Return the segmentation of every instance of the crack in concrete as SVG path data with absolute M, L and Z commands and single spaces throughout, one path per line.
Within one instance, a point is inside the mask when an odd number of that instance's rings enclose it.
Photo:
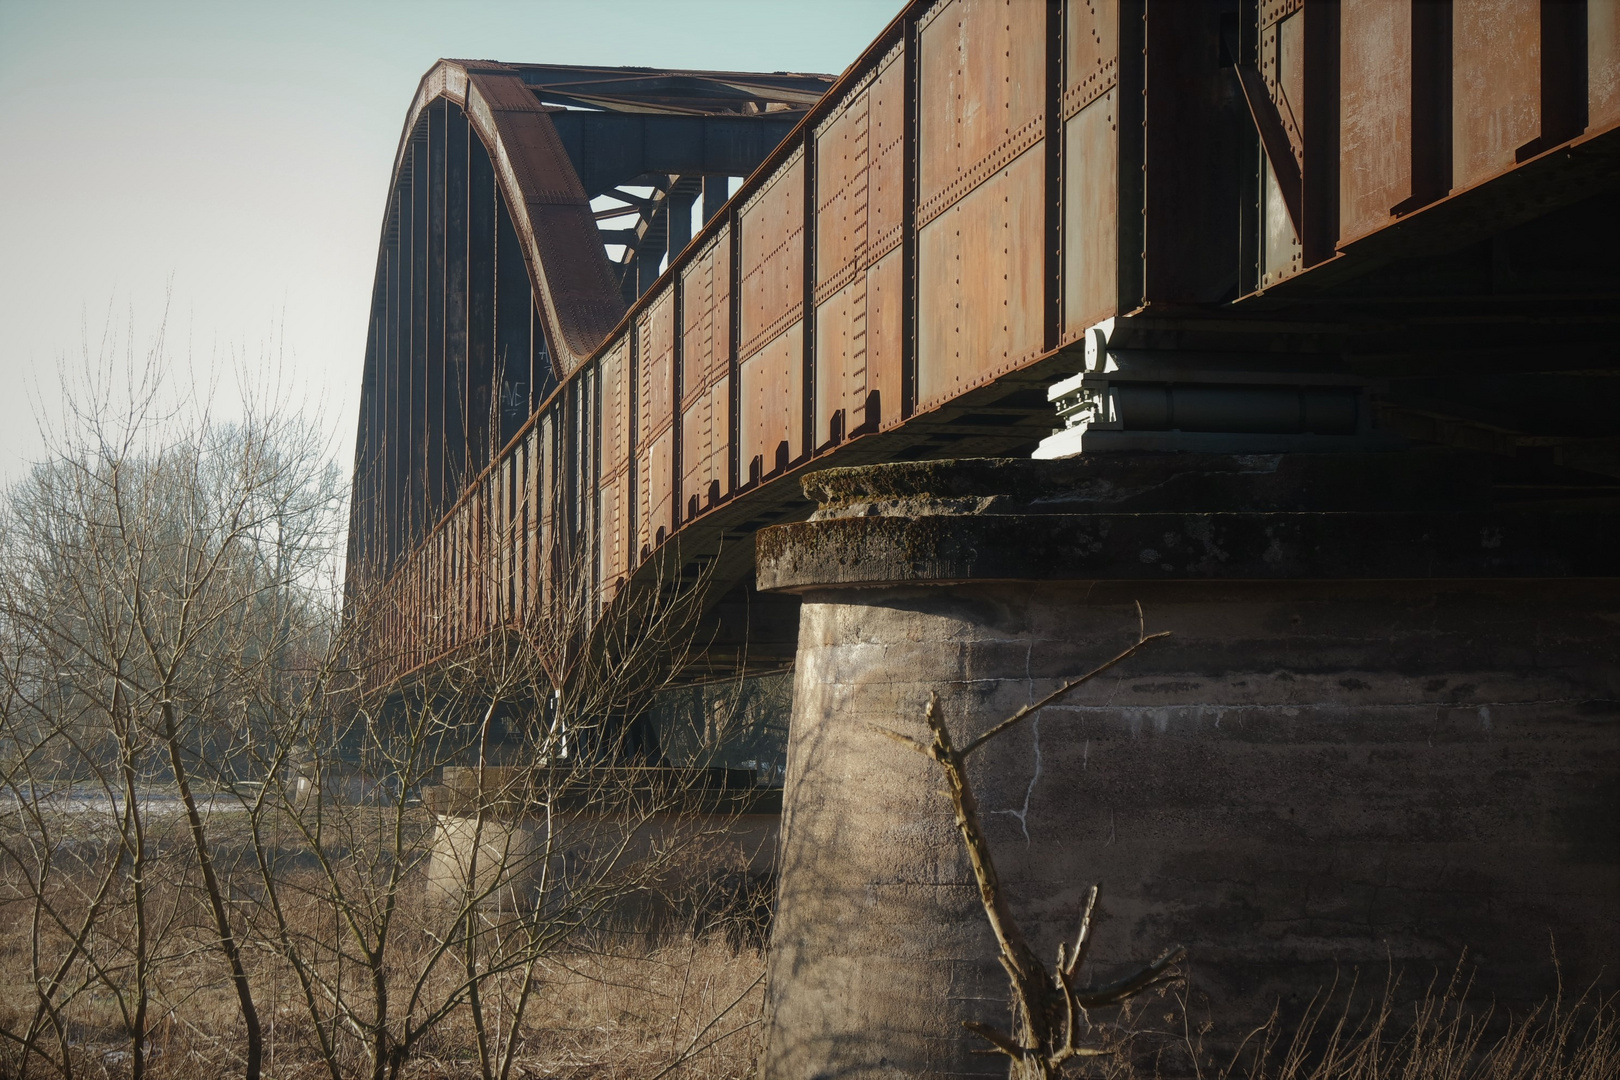
M 1027 846 L 1031 843 L 1031 839 L 1027 824 L 1027 817 L 1034 788 L 1040 777 L 1042 768 L 1042 756 L 1040 744 L 1040 714 L 1038 711 L 1031 719 L 1033 738 L 1034 769 L 1026 789 L 1021 810 L 997 810 L 991 812 L 1013 816 L 1019 821 Z M 1026 646 L 1026 703 L 1033 703 L 1034 697 L 1032 667 L 1033 641 Z
M 1020 823 L 1027 847 L 1031 841 L 1027 825 L 1027 817 L 1033 792 L 1041 774 L 1042 768 L 1042 755 L 1040 743 L 1040 713 L 1037 712 L 1031 720 L 1033 736 L 1034 769 L 1025 791 L 1022 809 L 1004 809 L 991 812 L 1015 817 Z

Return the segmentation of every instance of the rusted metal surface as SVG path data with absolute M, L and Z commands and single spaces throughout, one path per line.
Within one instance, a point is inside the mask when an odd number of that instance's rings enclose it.
M 1042 224 L 1043 159 L 1038 150 L 1031 149 L 923 227 L 919 237 L 919 287 L 917 389 L 920 410 L 933 408 L 1014 368 L 1041 352 L 1042 264 L 1040 246 L 1026 242 L 1026 237 L 1039 236 Z
M 1077 0 L 1065 7 L 1065 74 L 1062 103 L 1063 115 L 1067 119 L 1118 84 L 1120 0 Z
M 600 362 L 602 453 L 600 495 L 600 518 L 602 534 L 599 557 L 605 600 L 610 600 L 631 568 L 631 423 L 632 419 L 630 353 L 628 337 L 619 339 L 603 355 Z
M 815 388 L 813 444 L 819 451 L 828 450 L 864 424 L 867 376 L 866 365 L 868 276 L 863 269 L 850 276 L 844 285 L 817 305 L 816 317 L 814 380 Z
M 803 151 L 799 149 L 740 212 L 739 383 L 739 483 L 748 484 L 778 474 L 799 457 L 803 443 L 803 424 L 804 212 L 805 168 Z
M 1044 161 L 1039 147 L 1044 131 L 1045 6 L 994 0 L 952 0 L 936 9 L 920 31 L 919 98 L 929 104 L 919 115 L 918 288 L 916 390 L 919 409 L 927 410 L 1012 368 L 1040 352 L 1042 345 L 1042 250 L 1038 240 L 1044 224 Z
M 866 375 L 866 272 L 870 179 L 870 87 L 856 94 L 816 131 L 816 199 L 814 296 L 816 315 L 812 448 L 830 448 L 863 423 Z
M 1586 59 L 1587 93 L 1587 130 L 1601 130 L 1620 123 L 1620 5 L 1612 3 L 1590 2 L 1586 5 L 1588 20 L 1586 31 L 1587 55 Z
M 803 332 L 800 323 L 793 323 L 770 342 L 740 362 L 739 369 L 739 481 L 745 486 L 784 472 L 795 460 L 795 448 L 802 445 Z
M 729 381 L 730 359 L 730 232 L 727 228 L 693 260 L 682 275 L 683 328 L 682 332 L 681 443 L 683 518 L 693 517 L 715 506 L 729 494 L 727 459 L 730 423 Z
M 556 596 L 560 567 L 555 565 L 552 557 L 559 549 L 560 515 L 558 511 L 559 498 L 556 481 L 558 473 L 558 427 L 556 415 L 546 414 L 535 425 L 539 455 L 537 489 L 540 504 L 538 533 L 535 546 L 539 555 L 541 580 L 540 591 L 543 598 Z M 628 473 L 628 464 L 620 464 L 621 472 Z
M 733 298 L 733 268 L 737 261 L 733 230 L 728 226 L 719 231 L 713 253 L 712 307 L 710 328 L 709 407 L 710 430 L 708 480 L 708 505 L 730 497 L 733 489 L 732 445 L 736 422 L 734 400 L 735 322 Z
M 1452 7 L 1453 85 L 1453 123 L 1453 187 L 1466 188 L 1513 168 L 1520 151 L 1540 137 L 1541 0 L 1470 0 Z
M 1118 196 L 1117 89 L 1111 87 L 1099 96 L 1085 103 L 1065 121 L 1064 322 L 1064 340 L 1074 340 L 1088 327 L 1115 315 L 1118 310 L 1117 270 L 1118 228 Z
M 796 153 L 741 210 L 741 323 L 738 354 L 743 360 L 777 337 L 788 324 L 802 318 L 804 303 L 803 275 L 804 241 L 804 161 L 802 151 Z
M 892 431 L 903 423 L 905 353 L 910 351 L 904 338 L 903 300 L 905 293 L 903 253 L 897 245 L 877 259 L 866 272 L 866 379 L 863 418 L 868 430 Z
M 1301 4 L 1260 29 L 1259 68 L 1238 65 L 1239 81 L 1265 153 L 1262 265 L 1262 285 L 1295 273 L 1303 266 L 1304 77 L 1304 15 Z
M 875 262 L 900 245 L 902 239 L 904 191 L 903 142 L 905 130 L 904 95 L 905 71 L 901 47 L 896 46 L 884 57 L 868 92 L 868 157 L 870 170 L 867 201 L 869 219 L 866 232 L 870 261 Z
M 1350 242 L 1388 224 L 1394 207 L 1412 196 L 1410 136 L 1412 6 L 1402 0 L 1343 0 L 1341 32 L 1341 111 L 1340 170 L 1341 242 Z
M 861 265 L 865 254 L 868 222 L 870 88 L 859 91 L 815 132 L 816 150 L 815 294 L 818 303 L 853 278 Z
M 919 225 L 924 225 L 1041 139 L 1044 119 L 1046 6 L 1013 0 L 948 0 L 929 13 L 920 28 L 920 96 L 927 104 L 919 118 Z
M 538 430 L 531 428 L 523 440 L 520 448 L 519 485 L 520 518 L 516 526 L 521 545 L 520 573 L 522 578 L 520 610 L 524 619 L 532 618 L 539 607 L 542 594 L 542 580 L 540 574 L 540 545 L 539 522 L 540 501 Z
M 660 292 L 638 323 L 637 434 L 637 478 L 638 544 L 643 551 L 650 551 L 674 531 L 674 514 L 675 322 L 674 291 L 666 289 Z
M 1119 0 L 1088 0 L 1069 4 L 1065 13 L 1065 73 L 1062 107 L 1064 149 L 1063 272 L 1064 291 L 1062 341 L 1073 341 L 1089 326 L 1117 314 L 1118 168 Z
M 814 409 L 812 443 L 821 452 L 846 439 L 873 431 L 899 420 L 902 357 L 898 348 L 899 284 L 891 269 L 880 273 L 873 266 L 900 247 L 903 216 L 903 55 L 897 46 L 815 133 L 818 206 L 816 225 Z

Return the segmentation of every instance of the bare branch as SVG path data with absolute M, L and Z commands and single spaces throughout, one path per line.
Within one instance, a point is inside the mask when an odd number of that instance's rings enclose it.
M 1120 653 L 1089 672 L 1065 684 L 1041 699 L 1022 708 L 965 745 L 959 753 L 964 758 L 988 742 L 1036 712 L 1058 700 L 1075 689 L 1127 659 L 1151 642 L 1170 636 L 1171 631 L 1165 631 L 1143 637 Z
M 929 747 L 917 740 L 903 734 L 881 726 L 875 724 L 869 725 L 874 732 L 908 747 L 925 756 L 933 757 Z
M 1071 984 L 1089 949 L 1093 913 L 1101 887 L 1095 885 L 1088 890 L 1072 952 L 1060 943 L 1055 970 L 1049 974 L 1029 947 L 1011 911 L 980 821 L 978 804 L 966 771 L 965 756 L 1049 703 L 1123 661 L 1152 642 L 1169 636 L 1168 632 L 1145 635 L 1145 617 L 1138 602 L 1139 639 L 1116 656 L 1019 711 L 959 749 L 954 743 L 937 693 L 931 693 L 923 717 L 934 738 L 928 745 L 875 724 L 873 729 L 937 761 L 946 779 L 946 792 L 980 895 L 980 902 L 997 943 L 999 961 L 1009 977 L 1016 1032 L 1010 1035 L 976 1021 L 964 1021 L 964 1026 L 1008 1058 L 1010 1075 L 1017 1080 L 1053 1080 L 1068 1059 L 1106 1055 L 1106 1050 L 1077 1046 L 1078 1018 L 1087 1008 L 1120 1003 L 1147 989 L 1178 977 L 1173 966 L 1186 954 L 1182 946 L 1174 946 L 1146 967 L 1114 983 L 1077 989 Z
M 1060 952 L 1058 967 L 1065 979 L 1071 978 L 1083 963 L 1085 954 L 1089 945 L 1089 936 L 1092 916 L 1100 890 L 1100 883 L 1089 889 L 1083 909 L 1075 944 L 1066 965 Z
M 1034 1049 L 1021 1046 L 1009 1036 L 990 1026 L 976 1021 L 963 1021 L 963 1027 L 991 1043 L 998 1052 L 1016 1060 L 1021 1060 Z

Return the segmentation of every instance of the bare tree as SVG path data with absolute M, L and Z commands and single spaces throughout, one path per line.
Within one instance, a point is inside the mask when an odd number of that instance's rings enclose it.
M 1073 947 L 1060 943 L 1054 967 L 1049 971 L 1035 954 L 1012 912 L 981 823 L 978 804 L 967 771 L 967 757 L 992 740 L 1169 633 L 1146 634 L 1139 605 L 1138 640 L 1117 655 L 958 746 L 949 731 L 937 694 L 930 695 L 924 718 L 933 738 L 926 743 L 879 726 L 878 731 L 937 762 L 944 776 L 957 830 L 963 840 L 985 913 L 997 943 L 999 961 L 1008 974 L 1013 1001 L 1013 1031 L 1004 1031 L 972 1020 L 963 1024 L 1009 1060 L 1009 1076 L 1017 1080 L 1052 1080 L 1071 1059 L 1108 1053 L 1079 1043 L 1081 1023 L 1088 1009 L 1119 1004 L 1147 989 L 1176 978 L 1174 967 L 1186 951 L 1178 945 L 1165 950 L 1157 959 L 1129 976 L 1100 986 L 1075 984 L 1090 945 L 1091 921 L 1099 891 L 1096 885 L 1089 889 Z
M 375 631 L 401 602 L 388 583 L 345 597 L 341 585 L 342 483 L 317 429 L 275 397 L 249 394 L 241 417 L 219 421 L 201 401 L 165 390 L 161 340 L 124 375 L 102 362 L 74 394 L 48 459 L 0 499 L 0 897 L 12 924 L 27 926 L 29 1008 L 0 1022 L 0 1070 L 73 1076 L 114 1063 L 134 1079 L 147 1076 L 177 1029 L 251 1078 L 267 1070 L 286 984 L 303 1012 L 296 1039 L 334 1080 L 362 1072 L 383 1080 L 469 1027 L 482 1075 L 509 1078 L 560 950 L 603 947 L 723 846 L 727 809 L 745 805 L 744 795 L 712 790 L 713 770 L 667 768 L 642 722 L 649 704 L 688 667 L 709 575 L 682 578 L 674 544 L 606 604 L 590 589 L 583 543 L 554 552 L 556 589 L 486 634 L 400 676 L 396 643 Z M 469 589 L 505 588 L 493 558 L 469 566 Z M 230 1031 L 188 1020 L 215 998 L 229 1002 Z M 110 1001 L 120 1049 L 95 1035 Z M 487 534 L 513 547 L 519 522 L 489 523 Z
M 120 392 L 112 364 L 89 364 L 85 383 L 67 395 L 68 421 L 50 440 L 50 458 L 7 494 L 0 609 L 17 660 L 7 671 L 5 724 L 12 809 L 7 850 L 35 907 L 36 1013 L 19 1037 L 25 1059 L 36 1052 L 42 1023 L 59 1030 L 57 1068 L 72 1072 L 59 1006 L 86 986 L 69 978 L 77 965 L 119 1001 L 133 1077 L 146 1071 L 158 931 L 178 928 L 178 909 L 151 906 L 167 870 L 194 875 L 207 909 L 213 948 L 227 969 L 242 1022 L 244 1075 L 256 1079 L 262 1063 L 261 1022 L 244 962 L 240 922 L 219 867 L 211 820 L 217 788 L 230 783 L 261 720 L 245 708 L 249 687 L 276 675 L 299 645 L 312 592 L 330 572 L 342 488 L 317 431 L 278 401 L 247 392 L 241 419 L 224 423 L 196 400 L 164 405 L 161 335 L 143 363 L 130 363 Z M 117 843 L 89 866 L 89 896 L 71 913 L 62 891 L 85 877 L 61 873 L 61 830 L 77 820 L 63 811 L 99 813 L 108 818 Z M 172 797 L 183 821 L 183 841 L 171 829 L 154 845 L 153 804 Z M 116 963 L 101 955 L 112 929 L 124 934 L 124 955 Z

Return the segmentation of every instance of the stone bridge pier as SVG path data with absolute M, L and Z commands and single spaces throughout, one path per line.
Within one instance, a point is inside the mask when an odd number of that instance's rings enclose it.
M 1003 1060 L 978 1056 L 961 1020 L 1007 1021 L 1007 988 L 934 764 L 879 735 L 876 725 L 924 738 L 923 704 L 937 690 L 954 734 L 968 738 L 1134 641 L 1140 603 L 1148 630 L 1173 634 L 980 751 L 971 771 L 1015 909 L 1044 959 L 1072 932 L 1086 887 L 1102 883 L 1092 977 L 1108 979 L 1177 941 L 1188 946 L 1193 1007 L 1233 1042 L 1280 1002 L 1286 1014 L 1354 967 L 1379 986 L 1391 962 L 1418 989 L 1470 951 L 1477 995 L 1505 1004 L 1537 999 L 1554 989 L 1548 942 L 1555 941 L 1566 991 L 1620 967 L 1617 774 L 1620 770 L 1620 581 L 1613 576 L 1617 515 L 1604 508 L 1499 501 L 1481 460 L 1447 451 L 1328 455 L 1103 455 L 1052 462 L 996 460 L 896 464 L 819 472 L 804 482 L 821 507 L 810 521 L 764 529 L 758 537 L 759 586 L 803 596 L 764 1062 L 766 1078 L 1006 1075 Z

